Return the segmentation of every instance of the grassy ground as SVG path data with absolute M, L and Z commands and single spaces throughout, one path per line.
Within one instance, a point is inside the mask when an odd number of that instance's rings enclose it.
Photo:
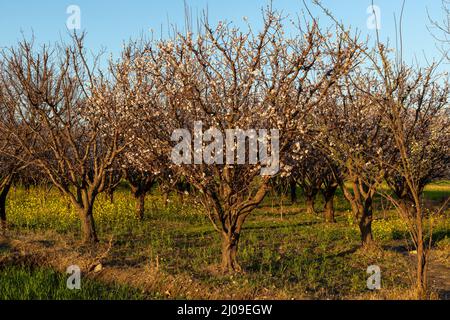
M 1 281 L 0 292 L 0 300 L 131 300 L 141 300 L 147 297 L 137 290 L 123 285 L 106 285 L 100 282 L 89 280 L 82 281 L 82 290 L 67 290 L 67 276 L 49 268 L 37 267 L 33 267 L 26 265 L 5 265 L 0 268 L 0 277 Z
M 67 292 L 61 287 L 66 275 L 45 269 L 9 266 L 0 270 L 0 281 L 7 284 L 5 291 L 0 291 L 0 299 L 11 297 L 19 292 L 14 287 L 39 288 L 38 283 L 47 283 L 46 287 L 60 288 L 41 292 L 25 291 L 23 298 L 40 297 L 64 299 L 97 297 L 119 299 L 125 298 L 246 299 L 333 299 L 410 298 L 414 260 L 407 230 L 387 202 L 377 198 L 373 232 L 379 248 L 367 253 L 359 249 L 359 233 L 350 213 L 348 205 L 339 193 L 336 207 L 338 211 L 337 224 L 327 226 L 320 215 L 307 215 L 302 204 L 292 205 L 285 199 L 269 196 L 247 221 L 241 239 L 239 260 L 245 271 L 243 275 L 223 276 L 216 271 L 220 255 L 220 239 L 200 209 L 188 203 L 182 204 L 174 196 L 166 209 L 162 204 L 162 199 L 156 192 L 147 198 L 146 217 L 142 223 L 135 218 L 135 202 L 125 186 L 115 194 L 114 204 L 102 195 L 97 202 L 95 212 L 97 227 L 102 244 L 94 250 L 79 247 L 79 220 L 73 209 L 57 191 L 38 189 L 28 193 L 20 187 L 12 191 L 7 205 L 11 227 L 4 246 L 0 246 L 0 259 L 28 250 L 27 255 L 39 254 L 45 258 L 45 263 L 63 272 L 71 260 L 60 257 L 57 263 L 49 263 L 48 252 L 52 252 L 52 256 L 65 255 L 75 260 L 90 257 L 105 268 L 100 275 L 94 275 L 94 282 L 78 293 Z M 448 293 L 446 286 L 450 278 L 450 218 L 448 210 L 444 215 L 433 218 L 434 249 L 431 275 L 435 272 L 441 279 L 434 284 L 436 292 L 435 297 Z M 450 182 L 443 182 L 430 186 L 425 193 L 426 205 L 431 209 L 450 194 Z M 379 265 L 382 271 L 382 290 L 374 293 L 366 289 L 367 269 L 371 265 Z M 126 285 L 115 290 L 107 290 L 103 283 Z M 322 208 L 321 199 L 317 199 L 317 209 Z M 91 266 L 86 262 L 86 275 Z

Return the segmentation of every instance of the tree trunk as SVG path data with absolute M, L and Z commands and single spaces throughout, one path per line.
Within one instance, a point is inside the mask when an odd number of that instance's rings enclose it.
M 147 189 L 141 184 L 142 185 L 135 185 L 131 184 L 131 190 L 133 195 L 136 200 L 136 215 L 138 219 L 142 221 L 144 219 L 145 211 L 145 198 L 147 193 Z
M 369 246 L 373 243 L 372 226 L 373 217 L 372 198 L 369 197 L 365 202 L 363 206 L 359 223 L 359 226 L 361 234 L 362 245 L 365 247 Z
M 145 212 L 145 202 L 146 194 L 145 192 L 141 192 L 135 195 L 137 202 L 136 204 L 137 216 L 141 222 L 144 218 Z
M 325 222 L 328 223 L 334 223 L 336 222 L 335 218 L 334 199 L 337 188 L 337 186 L 332 186 L 323 191 L 323 195 L 325 204 L 324 208 L 325 214 Z
M 240 266 L 237 261 L 237 254 L 239 239 L 239 233 L 235 233 L 231 235 L 227 234 L 222 234 L 222 271 L 225 273 L 230 273 L 241 272 L 242 270 Z
M 427 280 L 427 254 L 424 242 L 423 231 L 422 211 L 420 205 L 416 205 L 415 215 L 417 231 L 417 245 L 416 243 L 417 251 L 417 277 L 416 281 L 417 293 L 417 298 L 420 300 L 427 299 L 428 295 Z
M 92 206 L 88 206 L 87 208 L 83 208 L 79 210 L 79 213 L 82 225 L 82 231 L 83 243 L 90 244 L 98 242 L 98 238 L 96 232 Z
M 112 204 L 114 204 L 114 190 L 110 190 L 108 193 L 110 202 Z
M 327 198 L 325 198 L 325 209 L 324 207 L 325 213 L 325 222 L 328 223 L 336 223 L 335 217 L 334 200 L 334 196 Z
M 184 193 L 181 191 L 179 191 L 178 194 L 179 203 L 182 205 L 186 204 L 185 203 L 185 200 Z
M 290 194 L 291 202 L 292 204 L 296 204 L 298 202 L 297 193 L 297 182 L 294 180 L 293 179 L 290 183 Z
M 308 214 L 314 214 L 316 213 L 314 207 L 314 196 L 307 195 L 306 198 L 306 210 Z
M 163 194 L 163 204 L 164 208 L 167 208 L 168 206 L 169 200 L 169 196 L 168 191 L 164 191 Z
M 417 297 L 420 301 L 427 298 L 427 277 L 426 266 L 427 262 L 423 239 L 420 239 L 417 248 L 417 280 L 416 278 L 417 284 L 416 283 L 417 289 Z
M 358 223 L 361 235 L 361 239 L 363 247 L 368 247 L 372 245 L 373 241 L 372 229 L 373 211 L 373 200 L 372 195 L 368 194 L 367 198 L 363 198 L 360 192 L 356 181 L 353 181 L 353 185 L 354 195 L 351 194 L 346 188 L 344 184 L 341 184 L 341 188 L 343 192 L 345 197 L 349 202 L 351 206 L 353 215 L 358 219 Z M 368 187 L 364 186 L 367 192 L 369 192 Z
M 7 223 L 6 210 L 6 202 L 7 196 L 11 187 L 12 183 L 12 181 L 10 181 L 6 183 L 3 189 L 0 194 L 0 228 L 6 228 Z

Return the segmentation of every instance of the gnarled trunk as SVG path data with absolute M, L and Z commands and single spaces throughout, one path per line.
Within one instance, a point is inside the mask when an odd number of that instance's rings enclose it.
M 222 271 L 225 273 L 241 272 L 242 270 L 237 260 L 237 253 L 239 241 L 240 234 L 235 232 L 236 233 L 228 234 L 223 233 L 222 236 L 222 265 L 221 263 Z
M 373 214 L 373 209 L 372 205 L 373 201 L 371 197 L 370 197 L 365 200 L 363 208 L 362 208 L 359 222 L 359 226 L 361 234 L 362 245 L 365 246 L 370 246 L 373 242 L 372 228 Z
M 368 247 L 372 245 L 373 241 L 372 229 L 373 213 L 373 197 L 375 189 L 371 189 L 366 185 L 358 185 L 356 181 L 353 181 L 353 195 L 347 190 L 344 184 L 340 185 L 345 197 L 349 202 L 351 206 L 353 215 L 354 215 L 355 219 L 358 219 L 358 223 L 361 235 L 361 239 L 363 247 Z M 364 191 L 364 196 L 360 191 L 360 186 Z
M 94 243 L 98 242 L 98 238 L 96 232 L 95 224 L 93 214 L 93 209 L 91 205 L 90 205 L 86 208 L 80 208 L 79 210 L 79 214 L 81 222 L 82 228 L 82 237 L 83 243 L 89 244 L 90 243 Z
M 221 266 L 222 272 L 229 273 L 241 272 L 242 269 L 237 260 L 237 254 L 242 227 L 249 215 L 263 200 L 270 188 L 269 183 L 269 178 L 264 178 L 263 182 L 259 187 L 255 194 L 249 199 L 245 200 L 241 197 L 231 197 L 232 193 L 232 189 L 227 189 L 228 185 L 220 188 L 221 193 L 212 192 L 208 190 L 204 193 L 203 203 L 208 213 L 209 218 L 220 235 L 222 247 Z M 231 199 L 238 200 L 231 205 L 222 199 Z M 229 174 L 229 167 L 224 170 L 225 179 L 227 179 Z
M 77 197 L 76 201 L 72 201 L 78 210 L 79 217 L 81 222 L 82 234 L 82 239 L 83 243 L 88 244 L 92 244 L 98 242 L 98 241 L 93 214 L 93 210 L 95 201 L 97 194 L 97 190 L 93 189 L 77 188 Z

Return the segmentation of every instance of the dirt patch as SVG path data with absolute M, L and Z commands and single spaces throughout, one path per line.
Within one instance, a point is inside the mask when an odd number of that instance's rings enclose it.
M 0 265 L 5 263 L 21 263 L 48 267 L 64 273 L 71 264 L 79 266 L 84 276 L 109 284 L 119 283 L 128 285 L 152 296 L 156 296 L 166 299 L 199 299 L 214 300 L 218 299 L 241 300 L 276 300 L 293 299 L 287 293 L 280 288 L 259 288 L 245 284 L 245 280 L 239 281 L 232 275 L 223 275 L 219 273 L 217 265 L 205 266 L 204 271 L 212 281 L 206 282 L 202 281 L 193 275 L 186 273 L 173 275 L 169 274 L 160 267 L 158 259 L 150 259 L 139 264 L 128 264 L 124 261 L 117 263 L 114 253 L 114 244 L 112 240 L 92 247 L 84 246 L 69 236 L 64 236 L 50 232 L 41 234 L 27 233 L 15 234 L 0 238 Z M 445 251 L 432 251 L 429 267 L 429 282 L 432 289 L 438 296 L 434 298 L 450 300 L 450 276 L 449 253 Z M 374 294 L 366 294 L 353 299 L 414 299 L 414 293 L 396 292 L 387 291 Z M 406 252 L 410 257 L 412 270 L 415 263 L 415 256 Z M 381 250 L 375 250 L 373 254 L 381 254 Z M 298 299 L 309 299 L 309 297 L 294 297 Z
M 440 299 L 445 300 L 450 300 L 450 251 L 436 251 L 432 253 L 431 258 L 429 265 L 429 269 L 428 273 L 430 286 L 436 291 Z
M 270 290 L 266 288 L 259 289 L 236 287 L 236 283 L 230 279 L 228 284 L 219 287 L 203 283 L 188 274 L 179 274 L 175 276 L 168 274 L 159 268 L 159 261 L 148 261 L 145 265 L 135 266 L 125 265 L 119 266 L 111 260 L 110 252 L 113 246 L 112 242 L 98 244 L 94 248 L 84 246 L 69 237 L 56 234 L 46 233 L 45 235 L 35 234 L 19 234 L 0 239 L 0 246 L 7 248 L 8 254 L 2 256 L 4 261 L 0 260 L 0 264 L 10 262 L 46 266 L 64 273 L 70 265 L 80 266 L 83 276 L 109 284 L 119 283 L 129 285 L 153 296 L 157 293 L 161 298 L 172 299 L 197 299 L 216 300 L 220 299 L 235 300 L 256 300 L 289 299 L 281 290 Z

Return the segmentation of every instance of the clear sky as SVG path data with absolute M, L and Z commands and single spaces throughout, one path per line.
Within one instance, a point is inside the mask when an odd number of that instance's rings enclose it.
M 21 0 L 0 0 L 0 47 L 11 46 L 22 37 L 22 31 L 28 38 L 33 32 L 37 43 L 55 42 L 68 36 L 66 22 L 70 15 L 66 12 L 69 5 L 77 5 L 81 11 L 81 29 L 87 31 L 87 47 L 95 51 L 103 47 L 109 52 L 118 53 L 124 40 L 135 37 L 152 29 L 159 33 L 162 29 L 166 34 L 169 23 L 184 27 L 184 0 L 130 0 L 126 1 L 110 0 L 43 0 L 39 1 Z M 441 0 L 406 0 L 403 25 L 404 57 L 410 62 L 416 55 L 422 63 L 425 55 L 428 59 L 438 58 L 439 54 L 434 40 L 427 28 L 429 24 L 427 10 L 431 16 L 442 19 Z M 232 21 L 241 25 L 245 16 L 257 29 L 261 24 L 261 8 L 269 3 L 265 0 L 186 0 L 187 5 L 191 8 L 194 16 L 207 8 L 212 23 L 222 20 Z M 375 31 L 367 27 L 368 14 L 367 9 L 373 0 L 323 0 L 323 4 L 333 12 L 335 16 L 346 24 L 358 29 L 364 34 L 375 35 Z M 381 27 L 380 34 L 384 37 L 390 37 L 394 45 L 395 35 L 394 12 L 399 18 L 403 0 L 375 0 L 374 4 L 381 9 Z M 302 12 L 304 6 L 302 0 L 273 0 L 274 7 L 293 17 Z M 312 9 L 325 24 L 327 19 L 320 11 Z M 313 7 L 310 0 L 305 0 L 309 6 Z

